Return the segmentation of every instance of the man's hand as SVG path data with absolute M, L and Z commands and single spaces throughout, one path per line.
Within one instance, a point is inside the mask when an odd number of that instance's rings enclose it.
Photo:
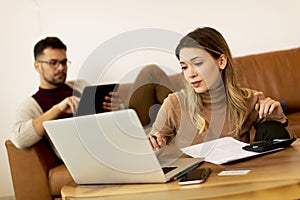
M 103 103 L 103 108 L 108 110 L 112 110 L 111 111 L 124 109 L 125 107 L 122 100 L 119 96 L 118 92 L 110 92 L 108 97 L 107 95 L 105 98 L 105 101 Z
M 43 126 L 43 122 L 49 120 L 57 119 L 60 115 L 65 113 L 70 114 L 74 113 L 76 112 L 79 101 L 79 98 L 75 96 L 71 96 L 64 99 L 64 100 L 59 103 L 55 105 L 50 109 L 41 115 L 34 119 L 32 121 L 33 126 L 38 135 L 42 136 L 45 134 L 45 130 Z
M 76 111 L 78 106 L 79 102 L 80 99 L 78 97 L 74 96 L 71 96 L 66 98 L 58 104 L 57 105 L 59 109 L 62 112 L 60 113 L 75 114 Z

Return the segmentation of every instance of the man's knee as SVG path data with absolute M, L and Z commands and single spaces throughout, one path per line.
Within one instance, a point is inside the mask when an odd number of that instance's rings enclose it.
M 160 73 L 162 70 L 160 67 L 154 64 L 149 64 L 151 65 L 146 65 L 146 66 L 142 68 L 141 73 L 151 74 L 154 73 L 154 74 L 158 72 Z

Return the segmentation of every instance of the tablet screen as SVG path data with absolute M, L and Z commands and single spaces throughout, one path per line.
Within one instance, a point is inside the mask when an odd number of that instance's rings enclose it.
M 112 84 L 89 86 L 85 87 L 78 106 L 75 116 L 79 116 L 93 114 L 105 112 L 111 111 L 103 108 L 103 102 L 105 101 L 104 97 L 109 95 L 109 92 L 116 92 L 118 88 L 119 84 L 114 83 Z

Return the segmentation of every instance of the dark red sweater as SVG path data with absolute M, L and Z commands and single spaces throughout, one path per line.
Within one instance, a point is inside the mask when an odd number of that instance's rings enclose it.
M 76 90 L 74 90 L 66 84 L 62 84 L 62 85 L 54 89 L 45 89 L 39 88 L 39 90 L 32 96 L 38 103 L 41 107 L 43 111 L 44 112 L 45 112 L 63 100 L 67 97 L 72 96 L 76 96 L 80 97 L 82 95 Z M 60 118 L 72 117 L 73 116 L 72 114 L 68 115 L 67 114 L 59 117 Z

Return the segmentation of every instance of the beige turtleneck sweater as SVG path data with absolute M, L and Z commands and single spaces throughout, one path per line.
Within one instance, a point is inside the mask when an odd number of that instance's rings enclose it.
M 201 94 L 202 101 L 204 109 L 201 111 L 200 115 L 206 120 L 206 124 L 209 130 L 201 134 L 193 124 L 190 118 L 188 107 L 185 96 L 186 94 L 184 90 L 171 94 L 165 99 L 150 133 L 150 134 L 154 134 L 158 131 L 168 138 L 170 138 L 168 142 L 169 142 L 174 138 L 173 142 L 175 142 L 177 147 L 184 147 L 222 137 L 230 136 L 244 142 L 249 142 L 250 138 L 250 131 L 252 127 L 262 122 L 263 120 L 259 118 L 258 114 L 254 107 L 258 100 L 256 96 L 252 95 L 246 100 L 249 113 L 246 122 L 236 137 L 233 130 L 233 126 L 229 117 L 226 106 L 226 97 L 223 86 L 212 91 Z

